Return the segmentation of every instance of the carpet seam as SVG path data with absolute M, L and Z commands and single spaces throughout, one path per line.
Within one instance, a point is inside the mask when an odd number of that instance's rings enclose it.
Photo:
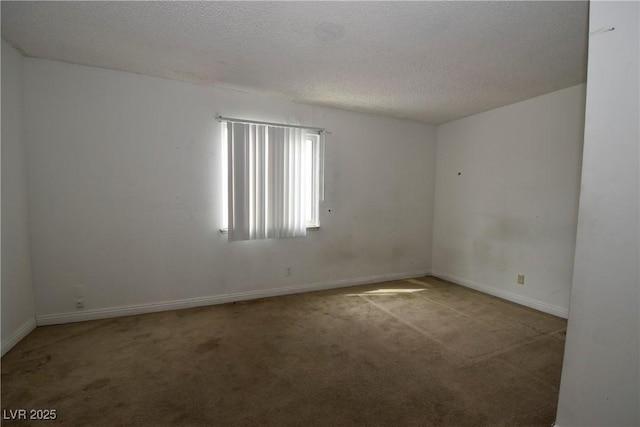
M 422 294 L 416 294 L 417 297 L 448 309 L 464 317 L 490 328 L 490 332 L 501 331 L 514 338 L 521 339 L 516 335 L 511 333 L 507 330 L 503 329 L 495 329 L 492 325 L 456 309 L 445 304 L 434 300 Z M 561 329 L 545 333 L 539 332 L 525 324 L 518 322 L 527 327 L 538 335 L 524 342 L 519 342 L 512 345 L 525 345 L 529 343 L 534 342 L 543 337 L 551 336 L 553 334 L 566 330 L 566 327 Z M 405 279 L 406 282 L 417 284 L 414 282 L 421 282 L 417 280 L 409 282 L 409 280 Z
M 386 313 L 393 318 L 398 321 L 424 336 L 440 344 L 445 352 L 454 357 L 458 362 L 467 367 L 489 360 L 496 360 L 492 357 L 477 361 L 472 358 L 453 351 L 448 347 L 446 343 L 432 336 L 427 332 L 395 314 L 387 309 L 372 301 L 367 296 L 357 295 L 368 303 L 380 310 Z M 541 379 L 529 372 L 503 359 L 498 359 L 497 361 L 521 373 L 543 385 L 547 386 L 556 391 L 557 387 Z M 526 343 L 524 345 L 532 343 L 545 337 L 547 335 L 542 335 L 534 340 Z M 550 333 L 555 333 L 559 331 L 554 331 Z
M 448 348 L 445 342 L 433 336 L 426 331 L 422 329 L 408 321 L 393 313 L 389 310 L 372 301 L 366 296 L 358 295 L 359 297 L 363 299 L 368 303 L 381 311 L 385 312 L 389 316 L 422 335 L 427 338 L 441 345 L 444 350 L 448 353 L 460 359 L 460 355 Z

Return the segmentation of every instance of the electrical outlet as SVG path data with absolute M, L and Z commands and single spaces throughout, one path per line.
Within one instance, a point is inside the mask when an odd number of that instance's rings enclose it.
M 76 308 L 79 309 L 83 309 L 84 307 L 84 303 L 83 299 L 78 298 L 76 302 Z
M 523 274 L 519 274 L 517 279 L 517 283 L 520 285 L 524 285 L 525 281 L 525 275 Z
M 287 267 L 285 270 L 285 275 L 287 276 L 291 276 L 292 272 L 292 271 L 291 267 Z

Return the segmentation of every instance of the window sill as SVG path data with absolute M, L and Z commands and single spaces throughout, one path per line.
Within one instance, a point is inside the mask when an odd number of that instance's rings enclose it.
M 310 231 L 316 231 L 320 229 L 320 226 L 310 226 L 305 228 L 307 229 L 305 230 Z M 219 229 L 219 231 L 221 234 L 226 234 L 228 233 L 228 229 L 222 229 L 223 228 Z

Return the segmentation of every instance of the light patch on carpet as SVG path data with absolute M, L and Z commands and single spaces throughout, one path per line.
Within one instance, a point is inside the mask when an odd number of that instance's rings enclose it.
M 376 289 L 378 290 L 367 291 L 362 293 L 356 294 L 348 294 L 345 296 L 363 296 L 370 295 L 387 296 L 391 296 L 399 294 L 408 294 L 412 293 L 421 292 L 426 289 Z
M 405 279 L 405 281 L 413 284 L 423 286 L 427 286 L 428 288 L 429 284 L 428 283 L 415 279 Z

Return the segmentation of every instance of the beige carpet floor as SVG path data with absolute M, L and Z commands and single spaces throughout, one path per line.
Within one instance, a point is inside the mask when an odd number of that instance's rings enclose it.
M 49 422 L 3 421 L 3 425 L 137 426 L 331 426 L 530 425 L 551 426 L 555 417 L 567 321 L 430 277 L 392 282 L 183 310 L 37 328 L 1 359 L 1 403 L 3 411 L 19 409 L 56 409 L 57 419 Z

